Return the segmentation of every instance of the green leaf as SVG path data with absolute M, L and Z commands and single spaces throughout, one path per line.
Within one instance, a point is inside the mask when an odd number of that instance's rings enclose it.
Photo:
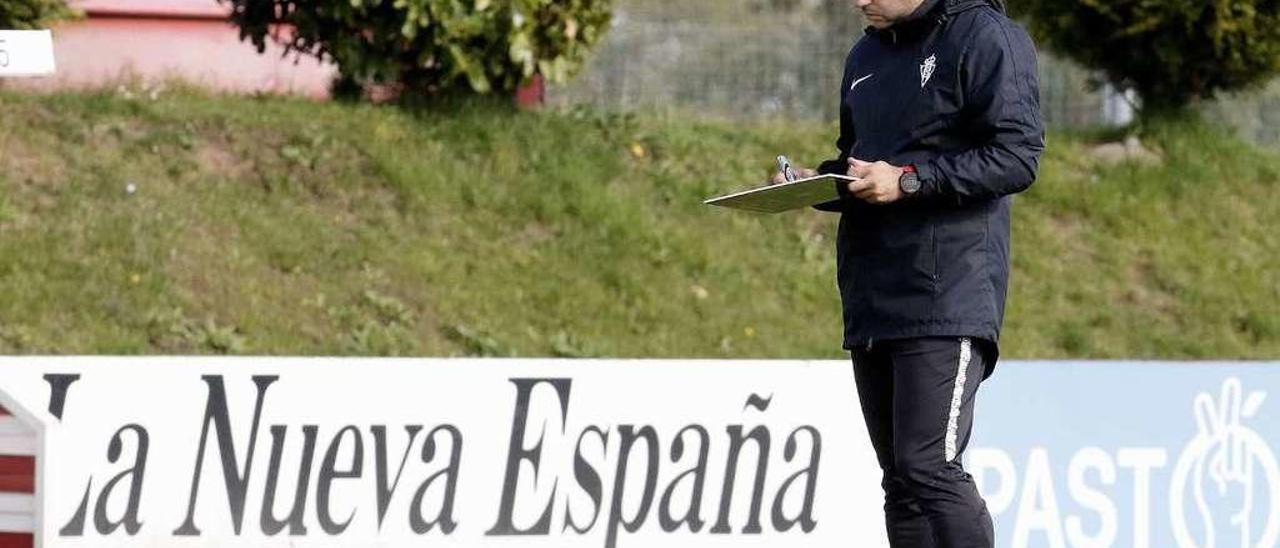
M 584 60 L 586 51 L 600 41 L 611 17 L 612 0 L 352 0 L 220 0 L 233 6 L 234 19 L 244 37 L 263 50 L 273 27 L 283 24 L 295 29 L 289 45 L 293 52 L 336 61 L 340 72 L 354 85 L 400 83 L 403 88 L 430 94 L 458 91 L 481 93 L 510 93 L 539 70 L 554 82 L 565 82 Z M 0 2 L 52 3 L 64 0 L 0 0 Z
M 488 78 L 483 69 L 483 65 L 476 60 L 471 58 L 461 47 L 452 45 L 447 49 L 455 67 L 455 72 L 463 74 L 467 79 L 474 91 L 484 94 L 491 91 L 491 86 Z
M 509 51 L 510 59 L 518 65 L 520 73 L 527 77 L 533 74 L 537 66 L 535 62 L 535 56 L 531 41 L 527 33 L 520 33 L 514 34 Z

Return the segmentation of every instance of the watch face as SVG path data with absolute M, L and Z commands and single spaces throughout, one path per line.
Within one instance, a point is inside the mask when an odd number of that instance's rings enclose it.
M 916 173 L 904 173 L 900 179 L 900 186 L 902 191 L 907 194 L 913 194 L 919 191 L 922 186 Z

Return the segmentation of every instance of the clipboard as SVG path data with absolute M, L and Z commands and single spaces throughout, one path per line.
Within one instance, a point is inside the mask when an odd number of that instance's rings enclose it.
M 824 174 L 817 176 L 775 185 L 770 185 L 704 200 L 704 204 L 763 213 L 775 213 L 808 207 L 841 198 L 837 188 L 859 179 L 845 175 L 833 174 Z

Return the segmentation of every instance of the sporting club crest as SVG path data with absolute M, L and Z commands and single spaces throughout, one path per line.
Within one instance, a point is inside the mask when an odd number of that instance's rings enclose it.
M 921 84 L 922 90 L 931 78 L 936 68 L 936 54 L 934 54 L 925 59 L 920 68 Z

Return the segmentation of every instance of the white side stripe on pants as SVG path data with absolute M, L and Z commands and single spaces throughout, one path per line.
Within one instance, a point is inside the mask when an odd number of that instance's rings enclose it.
M 960 338 L 960 353 L 958 366 L 947 423 L 945 441 L 945 461 L 950 462 L 956 458 L 957 448 L 957 434 L 960 410 L 962 402 L 968 367 L 971 359 L 971 340 L 967 338 Z

